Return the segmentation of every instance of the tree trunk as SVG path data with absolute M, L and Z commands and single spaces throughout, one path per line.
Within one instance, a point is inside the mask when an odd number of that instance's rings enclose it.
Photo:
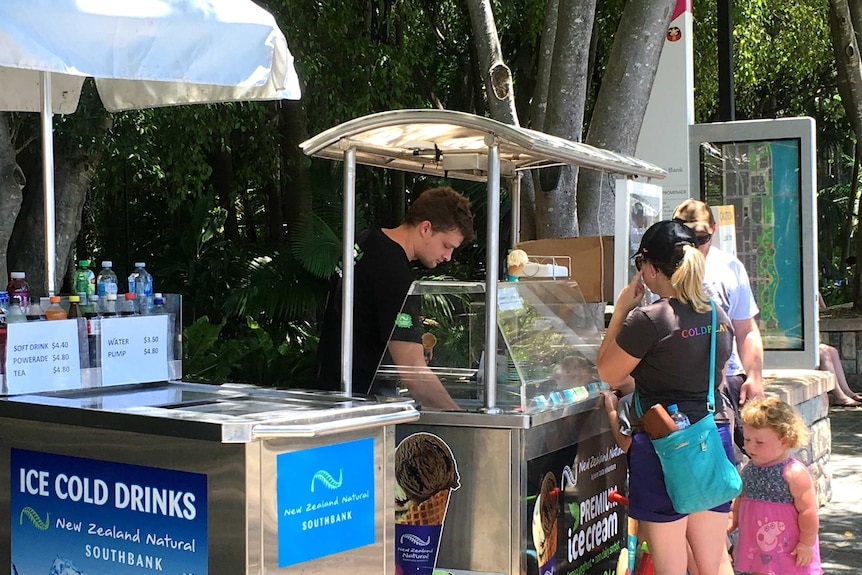
M 501 48 L 493 14 L 489 0 L 467 0 L 468 8 L 478 57 L 479 67 L 482 71 L 488 105 L 491 117 L 496 120 L 511 125 L 520 126 L 515 105 L 511 71 L 503 61 Z M 521 222 L 527 222 L 522 232 L 522 236 L 532 236 L 534 215 L 533 188 L 531 178 L 524 177 L 521 184 Z
M 856 136 L 856 154 L 858 159 L 862 142 L 862 62 L 860 62 L 859 50 L 848 0 L 829 0 L 830 8 L 829 17 L 832 40 L 836 63 L 838 89 L 846 115 Z M 855 309 L 862 309 L 862 291 L 860 287 L 860 265 L 855 265 L 853 273 L 853 304 Z M 855 244 L 857 257 L 862 251 L 862 236 L 857 229 Z
M 279 121 L 279 131 L 281 135 L 280 156 L 282 171 L 282 204 L 284 208 L 284 218 L 288 235 L 298 232 L 304 219 L 312 213 L 312 194 L 307 182 L 307 166 L 309 161 L 298 145 L 307 138 L 306 110 L 300 101 L 285 101 L 281 103 Z
M 26 180 L 23 172 L 17 163 L 10 128 L 10 119 L 8 113 L 0 112 L 0 249 L 3 253 L 0 257 L 0 281 L 3 281 L 3 287 L 8 279 L 7 258 L 7 250 L 15 222 L 21 208 L 23 190 Z
M 593 146 L 630 155 L 635 153 L 638 138 L 654 81 L 662 49 L 676 0 L 641 0 L 626 3 L 609 57 L 591 120 L 586 142 Z M 583 170 L 578 185 L 578 216 L 581 233 L 587 235 L 612 234 L 614 229 L 614 193 L 611 176 L 594 170 Z
M 85 152 L 75 138 L 58 132 L 55 136 L 54 151 L 56 262 L 55 285 L 60 292 L 64 284 L 63 280 L 70 268 L 73 247 L 80 231 L 82 211 L 89 185 L 101 156 L 101 152 Z M 29 164 L 32 168 L 24 189 L 21 210 L 15 222 L 13 234 L 9 242 L 8 266 L 27 273 L 27 280 L 35 297 L 49 295 L 45 276 L 44 193 L 41 158 L 34 146 L 32 152 L 35 156 Z M 103 127 L 105 132 L 110 122 L 106 120 Z
M 551 58 L 547 108 L 544 120 L 544 132 L 575 141 L 581 141 L 583 129 L 586 91 L 588 76 L 589 49 L 597 0 L 559 0 L 555 39 L 552 53 L 542 52 L 540 58 Z M 575 189 L 578 176 L 577 167 L 565 167 L 544 169 L 539 172 L 536 196 L 536 234 L 538 238 L 578 236 Z

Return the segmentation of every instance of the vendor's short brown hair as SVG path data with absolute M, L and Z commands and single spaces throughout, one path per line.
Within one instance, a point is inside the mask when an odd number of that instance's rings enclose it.
M 429 189 L 421 193 L 408 209 L 404 222 L 412 226 L 417 226 L 422 222 L 428 220 L 431 224 L 432 230 L 436 232 L 447 232 L 456 230 L 461 233 L 465 241 L 471 241 L 474 235 L 473 224 L 473 216 L 470 210 L 470 201 L 462 194 L 447 186 L 443 186 Z

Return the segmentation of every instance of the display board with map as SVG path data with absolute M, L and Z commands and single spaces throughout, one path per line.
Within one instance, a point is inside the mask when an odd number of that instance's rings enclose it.
M 702 143 L 700 147 L 701 173 L 701 196 L 708 205 L 733 205 L 735 212 L 737 255 L 749 273 L 755 299 L 760 309 L 759 324 L 766 350 L 804 350 L 803 281 L 801 215 L 801 149 L 799 139 L 776 140 Z

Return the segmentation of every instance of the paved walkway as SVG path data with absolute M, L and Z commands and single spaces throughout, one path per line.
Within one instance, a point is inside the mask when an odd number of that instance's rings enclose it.
M 825 575 L 848 573 L 862 574 L 862 409 L 830 409 L 832 433 L 832 455 L 830 463 L 832 475 L 832 500 L 820 510 L 820 524 L 821 558 Z

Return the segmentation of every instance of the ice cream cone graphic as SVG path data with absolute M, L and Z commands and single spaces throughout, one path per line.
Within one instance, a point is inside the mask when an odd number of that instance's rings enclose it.
M 549 472 L 544 475 L 540 488 L 540 492 L 537 496 L 532 519 L 532 530 L 533 540 L 541 573 L 554 573 L 554 560 L 557 548 L 557 518 L 559 514 L 559 500 L 560 490 L 553 472 Z
M 396 448 L 395 480 L 396 516 L 396 574 L 431 575 L 435 567 L 440 537 L 451 492 L 459 487 L 459 477 L 454 458 L 448 445 L 435 435 L 427 433 L 418 433 L 407 437 Z

